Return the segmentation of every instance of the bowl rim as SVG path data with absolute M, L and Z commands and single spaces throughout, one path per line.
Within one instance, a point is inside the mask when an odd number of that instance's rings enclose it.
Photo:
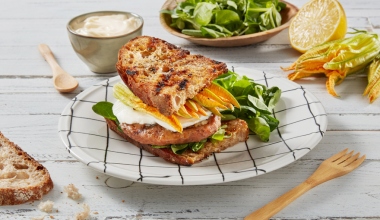
M 166 22 L 165 16 L 171 16 L 164 13 L 160 13 L 160 22 L 163 27 L 170 33 L 176 36 L 192 42 L 195 42 L 199 44 L 207 45 L 209 44 L 203 44 L 207 42 L 214 44 L 220 42 L 224 42 L 241 40 L 245 40 L 257 37 L 278 33 L 283 30 L 289 27 L 291 21 L 299 11 L 298 7 L 286 1 L 280 0 L 286 4 L 286 9 L 287 9 L 293 12 L 292 16 L 288 18 L 288 20 L 279 26 L 275 28 L 268 30 L 250 34 L 237 36 L 225 37 L 216 38 L 198 37 L 194 37 L 187 35 L 183 34 L 178 30 L 169 26 Z M 168 7 L 176 0 L 166 0 L 161 9 L 162 10 L 168 10 Z
M 69 33 L 73 34 L 73 35 L 85 38 L 96 39 L 111 39 L 122 38 L 135 33 L 141 30 L 144 24 L 144 20 L 142 16 L 133 12 L 123 11 L 119 11 L 108 10 L 104 11 L 96 11 L 84 13 L 76 16 L 72 18 L 67 22 L 66 27 Z M 88 17 L 92 15 L 101 14 L 99 13 L 112 14 L 124 14 L 131 15 L 141 21 L 140 25 L 134 30 L 125 34 L 113 36 L 100 37 L 84 35 L 78 33 L 74 30 L 71 27 L 71 23 L 75 20 L 81 17 Z

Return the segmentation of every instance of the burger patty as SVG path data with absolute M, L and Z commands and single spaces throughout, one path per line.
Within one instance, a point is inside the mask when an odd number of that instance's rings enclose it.
M 213 115 L 206 120 L 198 123 L 190 127 L 184 129 L 182 133 L 170 131 L 161 126 L 157 124 L 153 125 L 136 124 L 130 124 L 122 123 L 120 126 L 125 134 L 127 134 L 131 138 L 143 144 L 156 145 L 162 146 L 172 144 L 182 144 L 194 142 L 198 142 L 202 140 L 207 138 L 216 132 L 220 128 L 221 124 L 221 117 Z

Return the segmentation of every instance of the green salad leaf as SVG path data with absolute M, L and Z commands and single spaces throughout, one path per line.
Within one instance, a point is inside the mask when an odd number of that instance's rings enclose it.
M 200 26 L 209 24 L 213 16 L 212 10 L 216 7 L 218 6 L 211 3 L 203 2 L 199 2 L 201 3 L 196 4 L 193 14 L 194 20 Z
M 221 141 L 225 139 L 225 138 L 229 138 L 231 136 L 226 135 L 226 131 L 227 125 L 222 125 L 218 130 L 217 132 L 216 132 L 210 137 L 211 141 L 215 142 L 217 141 Z
M 105 118 L 115 121 L 117 121 L 117 119 L 113 112 L 112 107 L 113 107 L 113 103 L 104 101 L 101 101 L 92 106 L 92 110 L 97 114 L 104 117 Z
M 196 152 L 203 148 L 204 145 L 207 140 L 208 139 L 205 139 L 199 142 L 193 143 L 192 142 L 191 149 L 194 153 L 195 152 Z
M 181 154 L 186 150 L 189 145 L 188 143 L 184 144 L 174 144 L 170 145 L 171 151 L 172 149 L 173 153 L 177 154 Z
M 280 11 L 286 7 L 286 4 L 277 0 L 186 0 L 182 2 L 179 2 L 174 10 L 162 10 L 161 13 L 170 14 L 172 21 L 171 26 L 180 30 L 184 34 L 196 37 L 205 37 L 214 38 L 234 36 L 255 33 L 272 29 L 281 25 L 281 16 Z
M 213 81 L 217 83 L 229 91 L 238 101 L 242 108 L 235 108 L 234 111 L 226 110 L 221 112 L 224 117 L 223 120 L 228 120 L 238 118 L 245 120 L 247 122 L 248 126 L 253 133 L 257 134 L 260 139 L 265 142 L 269 141 L 270 132 L 277 128 L 280 122 L 272 115 L 273 109 L 279 100 L 281 95 L 281 90 L 276 86 L 269 88 L 263 85 L 257 83 L 253 80 L 245 76 L 241 76 L 232 71 L 229 71 Z
M 112 109 L 113 105 L 113 103 L 105 101 L 101 101 L 92 106 L 92 110 L 97 114 L 107 119 L 109 119 L 115 122 L 119 131 L 123 132 L 120 126 L 120 124 L 117 118 L 114 114 Z

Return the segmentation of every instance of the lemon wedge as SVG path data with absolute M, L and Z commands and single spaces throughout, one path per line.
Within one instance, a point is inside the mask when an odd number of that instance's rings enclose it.
M 337 0 L 312 0 L 301 7 L 299 11 L 291 22 L 289 29 L 289 38 L 292 47 L 302 53 L 315 46 L 332 40 L 341 39 L 345 37 L 347 30 L 347 19 L 343 8 Z

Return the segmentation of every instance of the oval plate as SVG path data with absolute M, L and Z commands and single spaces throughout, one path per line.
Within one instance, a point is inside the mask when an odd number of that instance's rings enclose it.
M 312 150 L 320 141 L 323 137 L 327 127 L 327 115 L 321 103 L 316 97 L 299 85 L 287 79 L 271 76 L 265 72 L 243 68 L 235 68 L 235 72 L 245 75 L 259 83 L 269 87 L 278 86 L 282 91 L 281 99 L 274 109 L 274 115 L 280 122 L 279 127 L 271 133 L 270 141 L 265 143 L 260 141 L 257 136 L 251 134 L 247 142 L 240 143 L 220 153 L 214 154 L 207 159 L 192 166 L 181 166 L 167 162 L 162 159 L 140 149 L 129 143 L 108 128 L 103 118 L 92 111 L 92 106 L 99 101 L 114 101 L 112 93 L 112 85 L 122 80 L 117 76 L 109 79 L 87 89 L 74 98 L 65 108 L 60 116 L 58 128 L 60 137 L 68 151 L 76 158 L 88 166 L 100 172 L 123 179 L 153 184 L 176 185 L 194 185 L 213 184 L 239 180 L 264 174 L 285 166 L 297 160 Z

